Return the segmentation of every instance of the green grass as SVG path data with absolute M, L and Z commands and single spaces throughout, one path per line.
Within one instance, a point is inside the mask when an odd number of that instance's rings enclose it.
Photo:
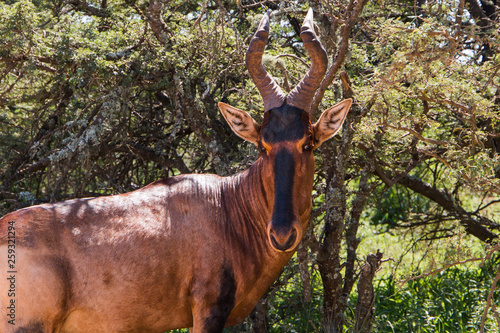
M 374 332 L 403 332 L 436 333 L 479 332 L 480 325 L 488 294 L 500 260 L 497 258 L 480 267 L 455 266 L 442 271 L 436 275 L 411 280 L 400 286 L 392 276 L 378 281 L 376 287 L 376 323 Z M 498 332 L 499 328 L 491 313 L 487 317 L 485 328 L 486 332 Z M 500 294 L 497 290 L 494 294 L 494 298 L 498 302 Z

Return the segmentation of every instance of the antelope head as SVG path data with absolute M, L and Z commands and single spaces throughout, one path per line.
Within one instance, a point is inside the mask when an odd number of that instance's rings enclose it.
M 324 111 L 316 123 L 312 124 L 310 118 L 311 104 L 316 91 L 324 78 L 328 63 L 326 52 L 315 34 L 312 9 L 309 9 L 301 29 L 300 36 L 311 59 L 311 66 L 306 75 L 294 89 L 286 96 L 262 65 L 262 56 L 269 36 L 269 13 L 265 14 L 250 44 L 246 54 L 246 66 L 263 99 L 264 105 L 264 119 L 261 126 L 246 112 L 221 102 L 219 107 L 228 124 L 237 135 L 255 145 L 261 153 L 264 173 L 271 184 L 266 184 L 274 195 L 272 215 L 267 227 L 267 234 L 270 245 L 276 251 L 294 251 L 302 237 L 307 224 L 312 206 L 312 192 L 314 173 L 314 159 L 313 150 L 332 137 L 340 128 L 352 103 L 352 99 L 347 99 Z

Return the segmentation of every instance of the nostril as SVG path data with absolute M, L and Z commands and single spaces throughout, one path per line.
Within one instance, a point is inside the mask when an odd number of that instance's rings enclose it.
M 276 238 L 275 238 L 273 233 L 272 232 L 270 236 L 271 242 L 273 247 L 277 249 L 280 249 L 281 246 L 280 245 L 277 241 Z
M 285 248 L 286 246 L 286 249 L 290 249 L 288 248 L 292 247 L 296 240 L 297 236 L 297 232 L 295 228 L 291 230 L 293 231 L 292 232 L 288 239 L 284 245 Z
M 285 251 L 289 249 L 295 244 L 297 237 L 297 230 L 294 228 L 284 242 L 280 242 L 276 239 L 274 231 L 271 228 L 270 233 L 270 238 L 272 246 L 276 249 L 281 251 Z

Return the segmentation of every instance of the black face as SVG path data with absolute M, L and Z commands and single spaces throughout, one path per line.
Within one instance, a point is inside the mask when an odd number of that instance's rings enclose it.
M 295 141 L 303 138 L 306 132 L 311 131 L 311 126 L 308 113 L 301 110 L 295 107 L 284 104 L 284 105 L 279 108 L 272 109 L 265 114 L 261 136 L 263 140 L 268 143 L 276 143 L 286 141 Z
M 309 118 L 309 114 L 299 109 L 285 104 L 281 107 L 266 112 L 260 135 L 259 145 L 261 150 L 270 161 L 274 176 L 274 203 L 272 217 L 269 227 L 268 234 L 271 245 L 278 251 L 292 250 L 297 244 L 302 235 L 300 218 L 301 206 L 310 204 L 310 197 L 302 201 L 296 198 L 301 193 L 307 192 L 299 189 L 310 182 L 314 164 L 308 164 L 313 157 L 309 149 L 303 149 L 312 145 L 312 128 Z M 312 180 L 310 186 L 312 187 Z
M 291 223 L 295 220 L 293 202 L 292 198 L 293 194 L 293 190 L 295 169 L 295 162 L 292 154 L 286 149 L 280 149 L 276 155 L 274 163 L 274 187 L 275 193 L 274 206 L 272 218 L 272 234 L 269 236 L 273 246 L 280 250 L 285 250 L 291 247 L 294 243 L 297 237 L 296 230 L 290 229 Z M 276 235 L 289 235 L 285 242 L 282 244 L 278 241 Z

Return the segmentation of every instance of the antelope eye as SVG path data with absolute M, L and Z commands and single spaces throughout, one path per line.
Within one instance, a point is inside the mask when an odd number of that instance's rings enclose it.
M 303 148 L 303 150 L 307 151 L 311 151 L 313 149 L 313 145 L 311 145 L 307 144 L 309 145 L 304 145 Z

